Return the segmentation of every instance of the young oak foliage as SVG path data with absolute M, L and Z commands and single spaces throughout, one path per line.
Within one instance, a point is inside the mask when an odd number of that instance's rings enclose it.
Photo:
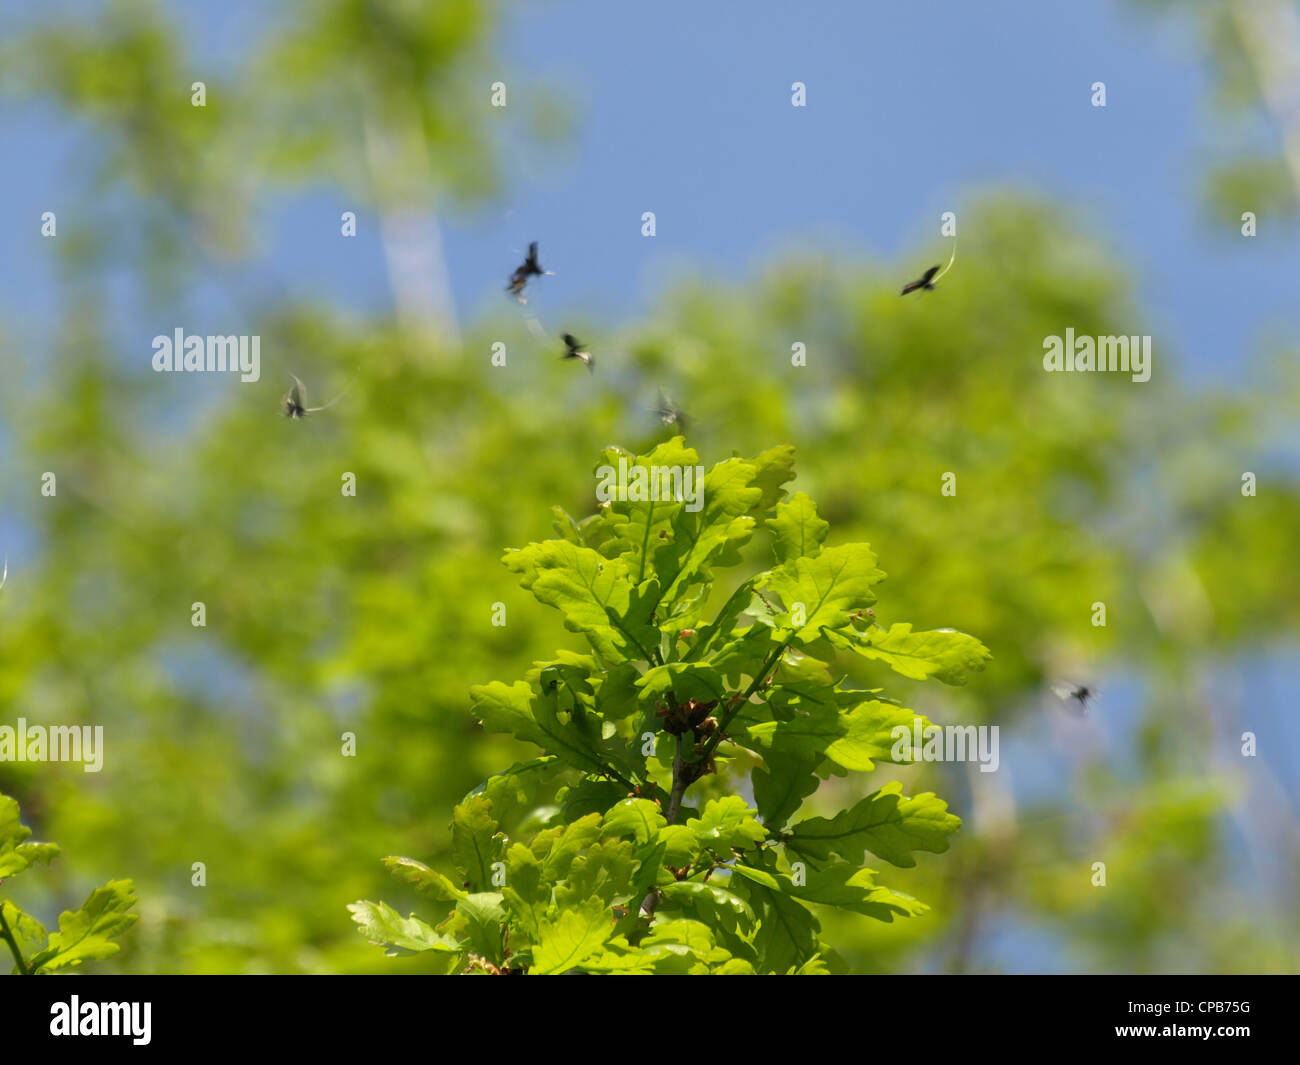
M 119 945 L 112 941 L 135 923 L 138 915 L 127 912 L 137 901 L 131 880 L 116 880 L 95 889 L 77 911 L 64 911 L 59 918 L 59 930 L 51 934 L 38 921 L 7 900 L 0 898 L 0 937 L 14 959 L 12 974 L 37 975 L 77 966 L 88 960 L 107 957 L 119 952 Z M 0 883 L 37 863 L 49 864 L 61 851 L 57 844 L 28 842 L 32 830 L 21 824 L 19 806 L 13 798 L 0 795 Z
M 540 601 L 559 610 L 567 628 L 584 636 L 590 652 L 562 651 L 512 684 L 496 681 L 471 688 L 472 711 L 487 731 L 506 733 L 539 748 L 539 756 L 491 777 L 453 810 L 452 836 L 459 877 L 447 877 L 410 858 L 386 858 L 390 870 L 449 911 L 437 927 L 370 900 L 349 907 L 363 935 L 390 951 L 428 952 L 434 967 L 448 973 L 816 973 L 828 971 L 813 905 L 836 906 L 884 922 L 925 912 L 924 903 L 878 883 L 867 853 L 895 866 L 915 866 L 917 852 L 943 852 L 960 822 L 932 792 L 908 797 L 897 782 L 887 783 L 835 817 L 794 817 L 829 772 L 865 772 L 894 759 L 894 728 L 912 733 L 919 716 L 873 691 L 845 688 L 828 667 L 837 653 L 860 655 L 910 678 L 961 684 L 990 657 L 978 640 L 953 630 L 914 633 L 906 623 L 883 628 L 874 622 L 875 586 L 885 578 L 867 544 L 824 546 L 830 529 L 803 492 L 782 501 L 784 484 L 793 478 L 793 448 L 779 447 L 750 458 L 732 457 L 705 475 L 702 508 L 691 512 L 674 499 L 611 502 L 580 522 L 555 507 L 557 538 L 507 552 L 503 562 Z M 710 612 L 716 571 L 742 562 L 740 549 L 760 531 L 770 540 L 775 564 L 741 582 Z M 677 436 L 641 458 L 610 448 L 601 464 L 695 467 L 698 456 Z

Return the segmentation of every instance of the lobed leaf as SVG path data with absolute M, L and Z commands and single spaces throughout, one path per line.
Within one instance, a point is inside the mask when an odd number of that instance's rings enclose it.
M 389 948 L 389 953 L 395 953 L 399 950 L 453 952 L 461 952 L 461 946 L 453 937 L 441 934 L 413 914 L 404 918 L 385 903 L 360 900 L 349 905 L 348 909 L 363 936 L 372 943 Z
M 826 631 L 826 638 L 836 647 L 850 650 L 866 658 L 882 661 L 900 675 L 917 680 L 933 678 L 949 685 L 965 684 L 972 673 L 982 671 L 991 654 L 980 641 L 966 634 L 949 629 L 914 632 L 910 623 L 894 623 L 887 631 L 876 626 L 864 632 L 851 629 L 847 631 Z
M 785 844 L 789 849 L 813 858 L 826 859 L 834 852 L 854 863 L 860 863 L 866 850 L 897 866 L 910 867 L 916 864 L 913 852 L 918 850 L 940 853 L 947 849 L 949 836 L 960 827 L 960 818 L 947 812 L 947 804 L 931 793 L 923 793 L 912 798 L 902 796 L 902 783 L 892 781 L 830 820 L 820 817 L 809 818 L 794 825 Z
M 137 901 L 131 880 L 116 880 L 95 889 L 77 911 L 64 911 L 59 918 L 59 931 L 50 936 L 48 946 L 29 960 L 30 972 L 49 972 L 78 965 L 87 960 L 111 956 L 121 949 L 113 940 L 137 921 L 138 915 L 127 912 Z

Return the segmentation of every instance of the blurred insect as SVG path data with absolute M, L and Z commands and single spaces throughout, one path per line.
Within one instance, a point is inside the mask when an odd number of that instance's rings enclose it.
M 521 294 L 531 276 L 554 276 L 553 272 L 545 270 L 538 261 L 538 242 L 532 242 L 529 246 L 529 252 L 523 263 L 513 272 L 506 291 L 516 296 L 520 303 L 527 303 L 526 299 Z
M 583 346 L 572 334 L 564 333 L 562 337 L 567 349 L 562 358 L 567 359 L 578 359 L 585 363 L 589 371 L 594 371 L 594 360 L 590 353 L 580 350 Z
M 949 261 L 942 269 L 937 265 L 929 268 L 918 280 L 910 282 L 901 289 L 901 296 L 919 289 L 933 292 L 937 281 L 943 277 L 951 268 L 955 261 L 957 245 L 955 238 Z
M 1088 685 L 1071 682 L 1052 685 L 1053 692 L 1066 703 L 1072 712 L 1081 715 L 1087 712 L 1090 703 L 1097 695 L 1096 689 Z
M 332 406 L 342 398 L 352 386 L 352 382 L 331 401 L 324 405 L 316 407 L 307 407 L 306 388 L 299 379 L 290 373 L 293 384 L 283 401 L 283 413 L 285 417 L 296 419 L 304 418 L 306 414 L 324 410 Z
M 7 582 L 7 555 L 5 555 L 3 565 L 3 572 L 0 576 L 0 589 L 2 589 Z
M 911 292 L 919 289 L 931 291 L 935 288 L 933 281 L 936 275 L 942 267 L 935 265 L 926 270 L 920 279 L 907 283 L 902 289 L 900 294 L 905 295 Z
M 665 426 L 674 426 L 684 432 L 686 428 L 686 418 L 683 412 L 672 403 L 661 389 L 660 394 L 660 406 L 653 409 Z

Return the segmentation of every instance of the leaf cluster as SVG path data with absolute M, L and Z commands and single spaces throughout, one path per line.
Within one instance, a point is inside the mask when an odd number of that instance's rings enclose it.
M 128 912 L 137 900 L 130 880 L 116 880 L 94 890 L 78 910 L 60 914 L 58 931 L 49 934 L 40 922 L 8 900 L 0 899 L 0 936 L 15 959 L 12 974 L 31 975 L 46 974 L 116 954 L 120 948 L 114 940 L 136 922 L 137 915 Z M 49 864 L 61 851 L 56 843 L 29 842 L 32 830 L 21 823 L 19 805 L 12 797 L 0 795 L 0 883 L 38 863 Z
M 877 661 L 908 678 L 961 684 L 989 658 L 979 641 L 956 631 L 913 632 L 909 624 L 877 625 L 875 586 L 885 578 L 867 544 L 825 546 L 829 527 L 803 492 L 782 500 L 793 471 L 793 449 L 780 446 L 750 458 L 730 457 L 704 473 L 697 506 L 680 492 L 629 492 L 580 521 L 555 508 L 556 538 L 508 552 L 503 562 L 539 601 L 560 611 L 567 628 L 585 637 L 587 652 L 561 651 L 512 684 L 496 681 L 471 688 L 472 711 L 485 728 L 536 746 L 542 754 L 491 777 L 453 812 L 453 850 L 460 876 L 457 882 L 407 857 L 385 859 L 393 874 L 452 909 L 437 926 L 368 900 L 349 907 L 364 936 L 392 951 L 433 952 L 447 973 L 814 973 L 827 971 L 829 952 L 812 906 L 832 906 L 882 921 L 923 913 L 924 903 L 877 883 L 867 853 L 898 867 L 914 866 L 918 851 L 943 852 L 960 821 L 934 793 L 905 796 L 899 782 L 886 783 L 834 817 L 796 815 L 825 778 L 911 760 L 914 727 L 930 723 L 876 691 L 847 687 L 831 673 L 839 653 Z M 648 485 L 665 469 L 700 470 L 696 453 L 678 436 L 640 457 L 607 449 L 602 466 L 645 467 Z M 718 570 L 742 564 L 742 548 L 760 531 L 770 538 L 775 563 L 739 583 L 716 610 L 711 608 Z

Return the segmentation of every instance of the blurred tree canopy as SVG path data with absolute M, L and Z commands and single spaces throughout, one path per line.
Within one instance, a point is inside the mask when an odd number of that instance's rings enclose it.
M 899 885 L 933 904 L 930 916 L 889 926 L 849 917 L 824 922 L 849 971 L 998 968 L 987 943 L 1015 930 L 1041 933 L 1079 970 L 1296 971 L 1300 932 L 1286 903 L 1300 876 L 1300 842 L 1262 767 L 1237 756 L 1247 717 L 1226 718 L 1210 689 L 1213 665 L 1294 644 L 1300 620 L 1300 570 L 1279 565 L 1300 537 L 1300 480 L 1275 443 L 1295 421 L 1298 382 L 1282 352 L 1235 391 L 1198 392 L 1179 381 L 1173 355 L 1157 347 L 1152 381 L 1041 371 L 1045 335 L 1147 333 L 1120 264 L 1059 205 L 1008 193 L 962 211 L 962 257 L 938 293 L 899 300 L 897 268 L 812 258 L 783 262 L 744 284 L 688 278 L 647 317 L 608 334 L 596 374 L 576 373 L 530 335 L 511 304 L 459 332 L 419 249 L 436 240 L 435 213 L 490 192 L 494 147 L 472 109 L 455 106 L 467 71 L 490 48 L 496 10 L 478 1 L 326 0 L 289 5 L 264 50 L 208 87 L 212 106 L 189 106 L 184 34 L 154 4 L 121 2 L 78 24 L 36 22 L 5 45 L 5 89 L 60 108 L 89 160 L 85 190 L 103 209 L 59 220 L 60 305 L 55 345 L 30 361 L 4 340 L 3 508 L 36 535 L 40 553 L 0 591 L 0 722 L 103 723 L 109 755 L 99 775 L 72 765 L 0 764 L 0 791 L 18 797 L 28 822 L 76 857 L 50 872 L 59 897 L 14 896 L 46 920 L 108 876 L 135 880 L 141 918 L 108 968 L 140 972 L 418 972 L 421 959 L 388 960 L 357 937 L 344 906 L 378 894 L 408 911 L 377 860 L 391 853 L 446 864 L 450 808 L 482 778 L 520 753 L 507 738 L 483 733 L 468 713 L 469 685 L 518 675 L 554 649 L 554 630 L 500 564 L 501 551 L 551 534 L 539 517 L 555 503 L 578 515 L 595 509 L 593 457 L 613 441 L 639 452 L 676 432 L 649 413 L 661 387 L 688 412 L 687 440 L 707 462 L 793 442 L 801 476 L 842 543 L 865 539 L 889 565 L 879 618 L 977 633 L 995 657 L 966 690 L 915 693 L 914 709 L 941 723 L 996 722 L 1004 731 L 1003 770 L 986 776 L 952 764 L 904 768 L 907 790 L 939 787 L 966 823 L 944 860 L 900 872 Z M 262 381 L 157 375 L 111 328 L 115 273 L 136 276 L 161 304 L 186 297 L 209 270 L 256 260 L 247 230 L 257 193 L 324 182 L 347 188 L 381 218 L 396 313 L 368 316 L 231 286 L 246 332 L 262 336 Z M 1084 673 L 1134 692 L 1134 720 L 1056 728 L 1043 694 L 1054 678 Z M 1008 745 L 1057 760 L 1058 789 L 1028 803 L 1013 799 Z M 1284 869 L 1280 892 L 1240 905 L 1242 846 L 1267 848 Z M 276 413 L 291 368 L 323 399 L 356 376 L 344 402 L 299 423 Z M 818 800 L 847 807 L 870 783 L 833 781 Z M 855 683 L 880 679 L 857 659 L 840 664 Z M 1110 866 L 1104 892 L 1088 883 L 1095 860 Z M 39 495 L 42 472 L 58 474 L 57 498 Z M 1242 497 L 1242 472 L 1259 474 L 1259 496 Z M 342 732 L 357 734 L 357 757 L 340 757 Z M 207 863 L 207 888 L 190 886 L 193 862 Z M 206 603 L 207 627 L 191 627 L 191 603 Z M 509 348 L 508 367 L 489 364 L 496 340 Z M 807 345 L 808 366 L 791 366 L 793 342 Z M 339 494 L 344 472 L 357 475 L 356 498 Z M 1094 602 L 1107 604 L 1108 626 L 1091 625 Z M 957 473 L 957 496 L 939 495 L 947 471 Z M 493 603 L 507 604 L 508 625 L 491 625 Z
M 1290 0 L 1129 0 L 1136 8 L 1183 19 L 1200 40 L 1213 72 L 1212 112 L 1216 118 L 1213 156 L 1204 187 L 1210 209 L 1235 220 L 1243 210 L 1293 217 L 1300 206 L 1300 4 Z

